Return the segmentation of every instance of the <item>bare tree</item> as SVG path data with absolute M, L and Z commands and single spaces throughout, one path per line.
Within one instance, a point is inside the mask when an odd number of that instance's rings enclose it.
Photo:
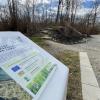
M 99 11 L 98 9 L 99 7 L 99 0 L 95 0 L 94 3 L 94 5 L 91 11 L 87 12 L 89 13 L 85 15 L 81 18 L 80 16 L 78 19 L 77 14 L 77 10 L 78 6 L 82 6 L 78 4 L 80 4 L 81 0 L 58 0 L 57 12 L 54 12 L 56 11 L 52 9 L 53 1 L 54 0 L 50 0 L 51 2 L 50 6 L 47 5 L 49 4 L 45 4 L 43 0 L 39 0 L 42 2 L 42 5 L 37 3 L 36 4 L 37 0 L 25 0 L 25 4 L 23 4 L 20 2 L 19 1 L 21 0 L 7 0 L 8 5 L 7 6 L 4 10 L 0 9 L 1 10 L 4 12 L 2 14 L 0 10 L 0 28 L 2 28 L 2 30 L 9 30 L 16 31 L 16 30 L 20 31 L 24 33 L 36 33 L 41 29 L 49 26 L 50 25 L 55 25 L 55 23 L 59 23 L 61 25 L 65 25 L 65 23 L 66 23 L 75 27 L 78 26 L 77 30 L 78 29 L 80 29 L 84 32 L 90 32 L 87 30 L 90 30 L 96 28 L 96 22 Z M 81 26 L 82 26 L 82 28 L 78 28 Z M 1 9 L 1 5 L 0 7 Z
M 31 4 L 30 0 L 26 0 L 25 7 L 26 8 L 25 15 L 26 19 L 25 22 L 26 20 L 27 29 L 27 33 L 29 33 L 30 29 L 31 18 L 30 15 L 30 2 Z
M 17 20 L 18 16 L 17 11 L 18 10 L 17 5 L 17 0 L 7 0 L 8 4 L 9 11 L 10 15 L 10 20 L 11 30 L 16 31 L 17 29 Z
M 59 0 L 57 13 L 55 22 L 57 23 L 59 20 L 60 12 L 62 1 L 63 0 Z
M 77 9 L 79 5 L 79 2 L 81 1 L 77 0 L 71 0 L 71 9 L 70 7 L 71 11 L 71 15 L 70 18 L 71 16 L 70 20 L 72 25 L 74 24 L 76 16 Z
M 67 0 L 65 1 L 66 5 L 66 17 L 67 23 L 69 21 L 70 13 L 70 0 Z
M 35 21 L 35 4 L 36 0 L 33 0 L 32 7 L 32 20 L 34 24 Z
M 94 28 L 96 21 L 97 16 L 97 12 L 99 5 L 99 0 L 95 0 L 94 3 L 94 10 L 93 23 L 93 28 Z

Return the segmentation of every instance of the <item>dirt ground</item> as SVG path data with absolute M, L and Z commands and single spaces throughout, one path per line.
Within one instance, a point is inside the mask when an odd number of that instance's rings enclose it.
M 58 43 L 48 40 L 46 42 L 49 46 L 51 49 L 50 49 L 52 54 L 56 52 L 67 50 L 80 51 L 87 52 L 91 63 L 95 73 L 96 77 L 98 81 L 100 87 L 100 35 L 93 35 L 91 39 L 90 37 L 86 42 L 87 43 L 81 43 L 77 44 L 69 45 Z

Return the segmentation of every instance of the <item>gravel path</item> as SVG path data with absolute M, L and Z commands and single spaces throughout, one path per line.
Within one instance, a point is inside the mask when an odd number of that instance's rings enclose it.
M 96 76 L 100 87 L 100 35 L 93 35 L 91 39 L 90 37 L 89 41 L 88 39 L 86 43 L 83 43 L 71 45 L 67 45 L 59 43 L 58 43 L 51 41 L 47 40 L 46 42 L 50 47 L 51 53 L 55 52 L 64 51 L 65 50 L 69 50 L 80 51 L 87 52 L 90 59 L 90 61 L 94 70 Z M 53 49 L 53 52 L 52 51 Z

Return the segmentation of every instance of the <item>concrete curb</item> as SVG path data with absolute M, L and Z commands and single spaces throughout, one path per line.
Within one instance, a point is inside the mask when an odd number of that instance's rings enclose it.
M 81 76 L 82 88 L 83 100 L 100 100 L 100 89 L 96 78 L 93 70 L 89 60 L 88 56 L 86 52 L 81 52 L 79 53 L 80 57 L 80 62 Z

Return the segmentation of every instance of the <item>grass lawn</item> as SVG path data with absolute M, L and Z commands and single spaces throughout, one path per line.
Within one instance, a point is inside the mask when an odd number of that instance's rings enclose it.
M 32 38 L 30 39 L 39 45 L 44 46 L 45 44 L 44 45 L 44 40 L 42 38 L 38 37 L 30 37 Z
M 78 52 L 77 52 L 66 50 L 67 51 L 62 51 L 64 52 L 57 53 L 52 56 L 54 56 L 63 63 L 67 66 L 68 66 L 70 70 L 69 74 L 68 89 L 67 98 L 66 96 L 67 100 L 82 100 L 82 90 L 81 86 L 82 88 L 81 84 L 81 80 L 80 69 L 79 56 Z M 49 49 L 49 45 L 46 45 L 43 39 L 39 39 L 38 37 L 34 37 L 33 39 L 32 37 L 32 40 L 45 49 L 49 52 L 50 48 Z

